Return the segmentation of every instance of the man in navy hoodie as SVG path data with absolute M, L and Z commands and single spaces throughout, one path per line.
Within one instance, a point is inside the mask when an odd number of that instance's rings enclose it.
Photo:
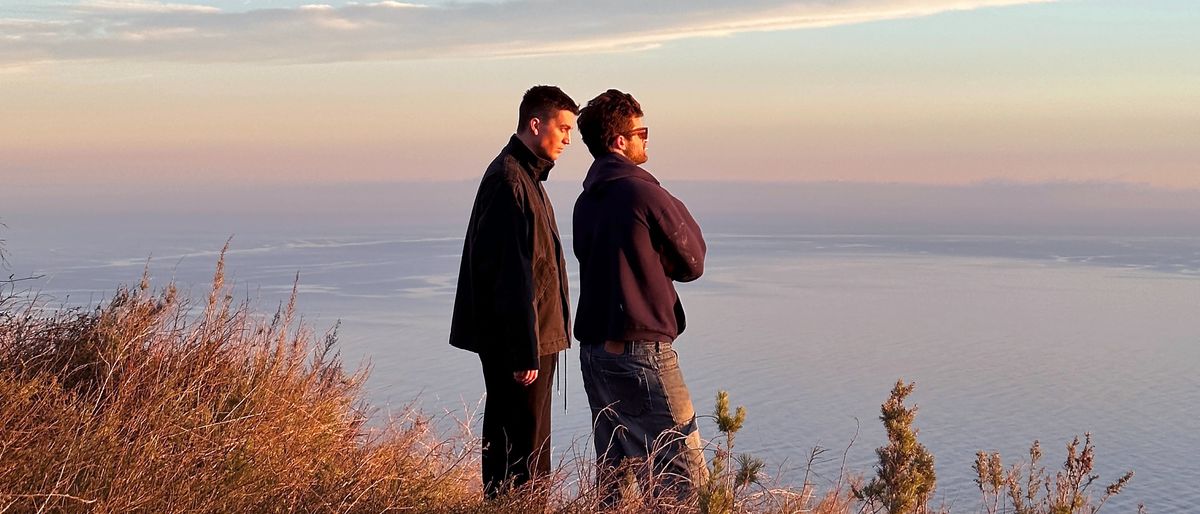
M 607 485 L 609 503 L 621 495 L 619 474 L 631 470 L 645 488 L 681 496 L 704 484 L 708 475 L 700 444 L 694 409 L 672 344 L 685 327 L 684 312 L 673 283 L 693 281 L 702 274 L 706 247 L 699 227 L 683 203 L 666 191 L 655 177 L 639 166 L 647 161 L 646 147 L 649 129 L 644 125 L 641 105 L 629 94 L 611 89 L 591 100 L 577 118 L 580 133 L 594 159 L 573 212 L 573 249 L 580 263 L 580 294 L 574 334 L 581 343 L 581 369 L 592 412 L 601 483 Z

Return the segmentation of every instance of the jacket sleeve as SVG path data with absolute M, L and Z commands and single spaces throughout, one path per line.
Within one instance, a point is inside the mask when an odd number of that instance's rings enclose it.
M 507 359 L 513 371 L 538 369 L 538 346 L 533 298 L 534 291 L 532 270 L 533 252 L 532 222 L 527 200 L 516 185 L 502 180 L 493 189 L 491 197 L 479 219 L 475 255 L 487 261 L 481 265 L 491 270 L 487 275 L 494 278 L 493 284 L 480 284 L 479 291 L 489 297 L 498 327 L 479 327 L 481 333 L 492 333 L 496 339 L 492 345 L 497 355 Z
M 657 229 L 656 244 L 660 249 L 662 263 L 667 276 L 676 281 L 683 282 L 692 281 L 702 276 L 706 247 L 700 228 L 684 204 L 664 190 L 663 194 L 664 198 L 652 212 Z

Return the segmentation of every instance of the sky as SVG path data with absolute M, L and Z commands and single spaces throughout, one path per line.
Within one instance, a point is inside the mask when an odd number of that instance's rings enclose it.
M 48 189 L 82 195 L 105 188 L 165 195 L 185 188 L 475 180 L 513 131 L 520 94 L 532 84 L 557 84 L 581 104 L 609 87 L 629 91 L 642 102 L 652 134 L 647 169 L 675 180 L 949 185 L 1111 183 L 1172 190 L 1200 190 L 1200 11 L 1194 0 L 1023 0 L 589 1 L 335 2 L 319 5 L 297 1 L 3 0 L 0 4 L 0 187 L 0 198 Z M 578 137 L 556 167 L 552 180 L 579 181 L 591 159 Z

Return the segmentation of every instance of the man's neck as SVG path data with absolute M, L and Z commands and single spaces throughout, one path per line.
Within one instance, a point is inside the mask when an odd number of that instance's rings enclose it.
M 536 136 L 535 136 L 528 132 L 517 132 L 516 135 L 517 139 L 520 140 L 531 153 L 536 156 L 540 156 L 536 150 Z
M 617 149 L 610 148 L 610 153 L 611 155 L 627 161 L 632 162 L 632 159 L 631 159 L 621 151 Z

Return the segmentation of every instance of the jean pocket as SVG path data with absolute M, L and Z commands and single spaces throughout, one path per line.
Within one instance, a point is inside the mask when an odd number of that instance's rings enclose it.
M 639 416 L 643 414 L 650 408 L 651 402 L 648 380 L 643 370 L 622 371 L 606 370 L 601 369 L 600 373 L 610 393 L 610 407 L 619 414 L 626 416 Z

